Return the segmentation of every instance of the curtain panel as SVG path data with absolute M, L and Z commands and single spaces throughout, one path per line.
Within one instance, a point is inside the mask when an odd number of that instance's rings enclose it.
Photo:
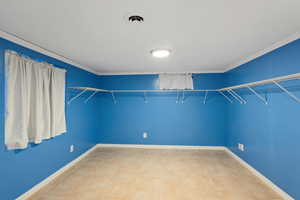
M 43 139 L 48 139 L 66 132 L 65 109 L 65 74 L 66 70 L 54 67 L 47 63 L 41 62 L 37 62 L 19 55 L 15 52 L 7 50 L 5 53 L 6 95 L 5 134 L 5 144 L 8 149 L 23 149 L 27 147 L 29 143 L 41 143 Z

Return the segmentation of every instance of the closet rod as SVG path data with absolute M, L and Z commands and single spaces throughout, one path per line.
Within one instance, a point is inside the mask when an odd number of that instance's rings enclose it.
M 238 89 L 251 87 L 260 85 L 269 84 L 274 84 L 274 82 L 288 81 L 289 80 L 300 79 L 300 73 L 295 73 L 297 74 L 292 74 L 290 75 L 273 78 L 260 81 L 243 84 L 229 87 L 218 89 L 211 89 L 207 90 L 203 89 L 198 90 L 186 89 L 163 90 L 159 89 L 160 90 L 108 90 L 95 88 L 85 87 L 69 87 L 69 88 L 81 90 L 94 91 L 103 92 L 107 92 L 109 93 L 113 91 L 115 93 L 129 93 L 152 92 L 175 92 L 179 91 L 192 92 L 213 92 L 233 90 Z
M 234 86 L 225 88 L 219 89 L 219 91 L 225 91 L 237 89 L 244 88 L 246 88 L 254 86 L 269 84 L 273 84 L 275 82 L 287 81 L 289 80 L 300 79 L 300 73 L 296 73 L 294 74 L 273 78 L 260 81 L 253 82 L 239 85 Z
M 79 94 L 70 99 L 68 103 L 70 103 L 77 98 L 87 91 L 94 91 L 95 93 L 90 96 L 86 101 L 86 102 L 93 96 L 98 92 L 111 93 L 114 103 L 117 103 L 115 98 L 114 93 L 144 93 L 144 100 L 146 103 L 146 93 L 157 92 L 155 93 L 164 92 L 177 92 L 177 98 L 176 103 L 179 103 L 180 96 L 179 95 L 179 91 L 182 91 L 182 97 L 181 101 L 184 102 L 185 98 L 185 92 L 205 92 L 205 96 L 204 103 L 206 103 L 207 93 L 210 92 L 218 92 L 222 95 L 232 104 L 232 100 L 226 95 L 223 93 L 226 91 L 237 100 L 242 104 L 246 104 L 246 100 L 234 91 L 234 90 L 243 88 L 247 88 L 266 104 L 267 104 L 266 99 L 253 89 L 251 87 L 268 84 L 274 84 L 277 86 L 291 97 L 300 103 L 300 98 L 296 97 L 295 95 L 279 84 L 279 82 L 297 79 L 300 79 L 300 73 L 290 74 L 290 75 L 273 78 L 260 81 L 253 82 L 224 88 L 219 89 L 199 90 L 185 89 L 163 90 L 108 90 L 95 88 L 85 87 L 68 87 L 73 89 L 82 90 Z

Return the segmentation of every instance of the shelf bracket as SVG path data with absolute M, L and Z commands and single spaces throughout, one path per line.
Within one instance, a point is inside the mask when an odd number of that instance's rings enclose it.
M 239 104 L 241 104 L 245 103 L 237 96 L 231 91 L 233 90 L 228 89 L 230 90 L 226 90 L 230 95 L 234 97 L 234 99 L 235 99 L 241 103 Z
M 246 87 L 253 93 L 266 104 L 268 104 L 267 100 L 261 95 L 255 91 L 255 90 L 248 86 Z
M 285 92 L 292 98 L 300 103 L 300 99 L 291 92 L 289 91 L 284 87 L 277 82 L 275 81 L 272 82 L 277 85 L 279 88 Z
M 230 95 L 234 97 L 234 99 L 235 99 L 241 103 L 242 104 L 244 103 L 230 91 L 232 90 L 227 90 L 227 91 Z
M 206 104 L 207 97 L 208 93 L 208 91 L 205 91 L 205 95 L 204 99 L 203 104 Z
M 144 92 L 144 103 L 148 103 L 147 98 L 147 94 L 148 93 Z
M 245 99 L 244 99 L 238 94 L 233 90 L 230 89 L 231 92 L 235 95 L 241 100 L 243 104 L 246 104 L 247 103 Z
M 114 104 L 118 103 L 117 102 L 113 91 L 111 93 L 113 101 Z
M 182 99 L 181 103 L 184 104 L 185 98 L 185 93 L 183 89 L 182 92 Z
M 87 88 L 85 89 L 72 98 L 66 103 L 69 104 L 74 100 L 78 98 L 80 96 L 87 91 Z
M 179 91 L 177 89 L 177 96 L 176 103 L 178 104 L 180 100 L 179 97 Z
M 95 91 L 83 102 L 86 103 L 99 91 Z
M 225 97 L 230 103 L 233 103 L 233 101 L 226 95 L 221 91 L 218 91 L 221 95 Z

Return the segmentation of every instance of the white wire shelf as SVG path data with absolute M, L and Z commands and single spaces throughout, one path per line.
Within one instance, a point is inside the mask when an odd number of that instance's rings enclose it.
M 192 92 L 201 92 L 212 91 L 210 92 L 219 91 L 217 90 L 198 90 L 186 89 L 182 89 L 164 90 L 108 90 L 95 88 L 85 87 L 68 87 L 70 88 L 80 90 L 92 91 L 103 92 L 112 93 L 110 92 L 119 93 L 141 93 L 145 92 L 149 93 L 154 92 L 175 92 L 179 91 Z
M 291 80 L 300 79 L 300 73 L 291 74 L 286 76 L 282 76 L 274 78 L 253 82 L 219 89 L 213 89 L 203 90 L 205 89 L 197 90 L 186 89 L 164 90 L 109 90 L 97 88 L 85 87 L 68 87 L 72 89 L 81 90 L 81 92 L 76 95 L 69 100 L 68 103 L 69 104 L 77 98 L 87 91 L 94 91 L 85 101 L 86 104 L 95 94 L 99 92 L 106 93 L 110 93 L 112 97 L 114 103 L 117 103 L 115 93 L 144 93 L 144 100 L 147 104 L 147 93 L 161 93 L 165 92 L 172 93 L 177 93 L 176 103 L 184 103 L 185 97 L 185 92 L 193 92 L 197 93 L 204 92 L 205 94 L 203 103 L 205 104 L 207 100 L 208 92 L 216 92 L 223 96 L 228 102 L 233 103 L 235 98 L 235 100 L 242 104 L 246 104 L 248 102 L 244 98 L 235 91 L 233 90 L 244 88 L 248 89 L 256 96 L 262 101 L 266 104 L 268 104 L 267 99 L 260 94 L 252 88 L 256 86 L 270 84 L 274 84 L 284 92 L 288 94 L 292 98 L 300 103 L 300 98 L 299 98 L 286 88 L 279 83 L 285 81 Z
M 300 73 L 295 73 L 297 74 L 293 74 L 285 76 L 284 76 L 268 79 L 267 79 L 260 81 L 253 82 L 239 85 L 229 87 L 220 89 L 218 90 L 223 91 L 238 89 L 243 88 L 252 87 L 260 85 L 273 84 L 275 82 L 287 81 L 289 80 L 300 79 Z

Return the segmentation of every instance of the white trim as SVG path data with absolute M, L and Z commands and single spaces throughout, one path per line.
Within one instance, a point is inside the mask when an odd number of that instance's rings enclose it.
M 224 69 L 218 70 L 207 70 L 184 72 L 129 72 L 109 73 L 103 73 L 99 72 L 98 75 L 104 75 L 102 76 L 109 75 L 134 75 L 151 74 L 170 73 L 192 73 L 196 74 L 207 73 L 224 73 L 242 65 L 257 58 L 266 54 L 285 45 L 290 43 L 300 38 L 300 33 L 299 31 L 282 40 L 274 43 L 270 45 L 270 46 L 258 51 L 252 55 L 244 57 L 238 61 L 231 64 Z
M 227 152 L 231 157 L 239 162 L 243 166 L 262 181 L 279 195 L 286 200 L 295 200 L 292 197 L 276 185 L 250 165 L 243 160 L 226 147 L 222 146 L 194 146 L 172 145 L 150 145 L 128 144 L 97 144 L 74 160 L 69 163 L 39 183 L 22 195 L 15 200 L 25 200 L 32 196 L 33 194 L 37 192 L 43 187 L 48 184 L 52 181 L 57 177 L 76 164 L 90 153 L 98 148 L 129 148 L 152 149 L 172 149 L 193 150 L 221 150 Z
M 102 76 L 109 75 L 134 75 L 151 74 L 170 73 L 191 73 L 195 74 L 206 73 L 224 73 L 242 65 L 259 57 L 283 46 L 296 40 L 300 38 L 300 32 L 295 32 L 297 33 L 293 34 L 286 38 L 280 41 L 276 42 L 271 45 L 270 46 L 258 51 L 252 55 L 244 57 L 238 61 L 231 64 L 224 69 L 218 70 L 207 70 L 184 72 L 129 72 L 109 73 L 103 73 L 99 72 L 98 75 L 104 75 Z
M 44 48 L 40 46 L 11 33 L 5 32 L 7 31 L 0 30 L 0 37 L 36 51 L 46 55 L 57 59 L 85 70 L 94 74 L 99 75 L 105 76 L 114 75 L 145 75 L 149 74 L 172 73 L 192 73 L 196 74 L 205 73 L 224 73 L 239 66 L 257 58 L 263 55 L 283 46 L 296 40 L 300 38 L 300 32 L 296 32 L 296 33 L 278 42 L 276 42 L 270 46 L 253 54 L 242 59 L 230 65 L 223 70 L 206 70 L 194 71 L 186 72 L 188 71 L 180 72 L 118 72 L 114 73 L 106 72 L 100 72 L 90 68 L 77 63 L 68 58 L 50 50 Z
M 192 149 L 199 150 L 225 150 L 225 147 L 223 146 L 192 146 L 174 145 L 150 145 L 132 144 L 98 144 L 97 147 L 103 148 L 107 147 L 120 148 L 133 148 L 152 149 L 185 149 L 194 150 Z
M 222 70 L 203 70 L 199 71 L 188 71 L 180 72 L 182 71 L 176 72 L 118 72 L 114 73 L 104 72 L 98 72 L 98 75 L 104 76 L 119 75 L 148 75 L 165 74 L 163 73 L 169 74 L 188 73 L 195 74 L 212 73 L 223 73 L 226 71 Z
M 254 168 L 246 162 L 243 160 L 229 149 L 227 148 L 223 149 L 233 158 L 238 161 L 241 165 L 248 169 L 251 173 L 257 177 L 274 191 L 279 195 L 286 200 L 294 200 L 294 198 L 293 198 L 279 187 L 276 185 L 270 180 Z
M 74 160 L 69 163 L 51 175 L 39 183 L 34 186 L 29 190 L 17 198 L 16 200 L 25 200 L 27 199 L 37 192 L 43 187 L 50 183 L 51 182 L 57 177 L 59 176 L 67 170 L 74 166 L 76 164 L 97 148 L 97 145 L 94 146 L 84 153 L 82 154 Z
M 11 33 L 5 32 L 7 31 L 0 30 L 0 37 L 15 43 L 22 46 L 33 50 L 48 56 L 59 60 L 77 67 L 92 73 L 98 75 L 100 74 L 96 71 L 88 67 L 86 67 L 73 61 L 72 60 L 55 52 L 42 47 L 38 45 L 24 39 L 18 36 Z
M 274 43 L 268 47 L 259 51 L 258 51 L 252 55 L 245 57 L 238 61 L 228 66 L 223 72 L 224 73 L 242 65 L 259 57 L 283 46 L 296 40 L 300 38 L 300 32 L 296 32 L 295 34 L 291 35 L 288 37 L 280 41 Z
M 186 72 L 188 71 L 180 72 L 117 72 L 113 73 L 107 72 L 100 72 L 90 68 L 77 63 L 68 58 L 50 50 L 44 48 L 40 46 L 11 33 L 5 32 L 7 31 L 0 30 L 0 37 L 36 51 L 46 55 L 57 59 L 85 70 L 94 74 L 99 75 L 107 76 L 112 75 L 145 75 L 149 74 L 172 73 L 192 73 L 196 74 L 205 73 L 224 73 L 239 66 L 257 58 L 263 55 L 283 46 L 296 40 L 300 38 L 300 32 L 296 32 L 296 33 L 278 42 L 276 42 L 270 46 L 253 54 L 242 59 L 230 65 L 223 70 L 206 70 L 194 71 Z

